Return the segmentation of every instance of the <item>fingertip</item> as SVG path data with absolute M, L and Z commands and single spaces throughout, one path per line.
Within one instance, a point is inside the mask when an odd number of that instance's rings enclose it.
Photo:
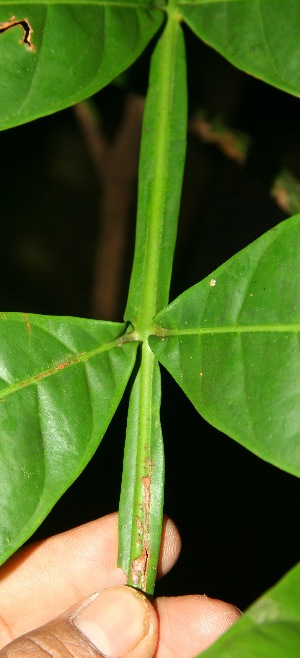
M 76 614 L 72 616 L 72 623 L 92 646 L 96 648 L 100 655 L 116 658 L 152 658 L 156 649 L 158 634 L 158 625 L 157 616 L 153 606 L 143 593 L 130 587 L 125 586 L 116 588 L 110 588 L 90 598 Z
M 214 641 L 234 624 L 238 620 L 241 615 L 241 613 L 236 606 L 221 600 L 211 598 L 204 595 L 193 598 L 200 599 L 200 603 L 203 620 L 201 626 L 201 632 L 210 640 L 210 644 Z
M 204 595 L 191 595 L 179 597 L 158 598 L 156 603 L 159 622 L 160 636 L 159 647 L 156 658 L 164 658 L 168 656 L 175 658 L 182 658 L 183 654 L 187 658 L 192 658 L 206 649 L 234 623 L 238 620 L 241 613 L 235 606 L 216 599 L 212 599 Z
M 181 539 L 179 531 L 176 525 L 169 517 L 165 516 L 163 521 L 160 556 L 158 564 L 158 576 L 161 577 L 169 572 L 177 561 L 181 551 Z

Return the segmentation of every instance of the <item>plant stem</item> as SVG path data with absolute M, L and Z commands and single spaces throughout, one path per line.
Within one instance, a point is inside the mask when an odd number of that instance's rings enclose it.
M 146 243 L 145 264 L 143 290 L 137 325 L 139 331 L 148 330 L 153 318 L 159 310 L 157 303 L 157 297 L 159 281 L 158 277 L 161 253 L 161 245 L 166 194 L 167 178 L 165 174 L 167 167 L 168 149 L 170 138 L 170 120 L 169 113 L 172 105 L 171 98 L 173 90 L 172 85 L 174 50 L 177 28 L 173 20 L 169 19 L 163 36 L 160 69 L 160 79 L 159 83 L 161 88 L 160 105 L 157 109 L 158 126 L 155 138 L 157 143 L 156 155 L 154 164 L 152 196 L 149 206 L 149 219 Z M 171 256 L 173 261 L 173 253 Z
M 139 171 L 138 213 L 134 261 L 125 318 L 133 325 L 132 339 L 141 341 L 140 361 L 137 365 L 130 398 L 124 457 L 122 484 L 119 513 L 119 565 L 126 572 L 129 584 L 153 595 L 160 546 L 163 506 L 164 464 L 163 446 L 159 415 L 161 394 L 159 366 L 149 346 L 148 337 L 152 330 L 155 315 L 168 303 L 169 291 L 177 228 L 185 154 L 187 105 L 186 94 L 186 77 L 184 43 L 180 23 L 180 17 L 170 5 L 166 26 L 155 48 L 151 61 L 150 80 L 145 109 Z
M 141 347 L 140 362 L 137 368 L 131 392 L 128 417 L 124 458 L 121 496 L 119 511 L 119 565 L 127 574 L 129 584 L 153 595 L 160 547 L 161 530 L 163 511 L 164 461 L 163 444 L 159 416 L 161 394 L 159 366 L 146 340 Z
M 140 339 L 145 339 L 151 331 L 154 315 L 168 303 L 169 292 L 176 237 L 185 156 L 187 103 L 184 41 L 180 25 L 180 18 L 177 12 L 169 9 L 166 26 L 152 56 L 150 78 L 144 116 L 139 172 L 138 210 L 135 252 L 125 319 L 131 322 Z

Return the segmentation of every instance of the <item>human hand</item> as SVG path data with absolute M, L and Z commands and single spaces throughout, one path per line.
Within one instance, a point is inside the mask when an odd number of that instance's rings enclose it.
M 239 617 L 239 612 L 234 606 L 205 596 L 161 597 L 156 599 L 153 605 L 142 595 L 131 588 L 125 587 L 125 575 L 117 566 L 117 514 L 113 514 L 22 549 L 0 568 L 0 657 L 11 658 L 18 656 L 73 658 L 108 656 L 114 658 L 191 658 L 205 649 Z M 180 538 L 173 521 L 165 520 L 158 575 L 163 575 L 171 569 L 180 554 Z M 98 596 L 90 594 L 102 591 Z

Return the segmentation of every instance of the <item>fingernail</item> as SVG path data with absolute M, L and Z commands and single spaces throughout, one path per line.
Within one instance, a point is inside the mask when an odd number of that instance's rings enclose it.
M 141 593 L 129 588 L 124 587 L 105 590 L 94 599 L 73 619 L 73 623 L 95 648 L 103 654 L 112 658 L 120 658 L 127 655 L 147 634 L 150 627 L 150 616 L 147 601 Z

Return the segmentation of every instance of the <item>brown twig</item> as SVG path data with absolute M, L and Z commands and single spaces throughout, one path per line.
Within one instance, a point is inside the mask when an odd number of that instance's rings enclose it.
M 97 245 L 94 280 L 92 292 L 91 313 L 93 317 L 112 320 L 120 320 L 120 315 L 123 309 L 120 308 L 120 295 L 122 287 L 122 277 L 125 261 L 130 210 L 133 205 L 137 176 L 140 139 L 144 102 L 143 98 L 135 94 L 127 94 L 122 122 L 112 144 L 107 143 L 103 135 L 99 122 L 89 107 L 82 104 L 76 105 L 76 115 L 85 138 L 88 149 L 101 185 L 99 236 Z

